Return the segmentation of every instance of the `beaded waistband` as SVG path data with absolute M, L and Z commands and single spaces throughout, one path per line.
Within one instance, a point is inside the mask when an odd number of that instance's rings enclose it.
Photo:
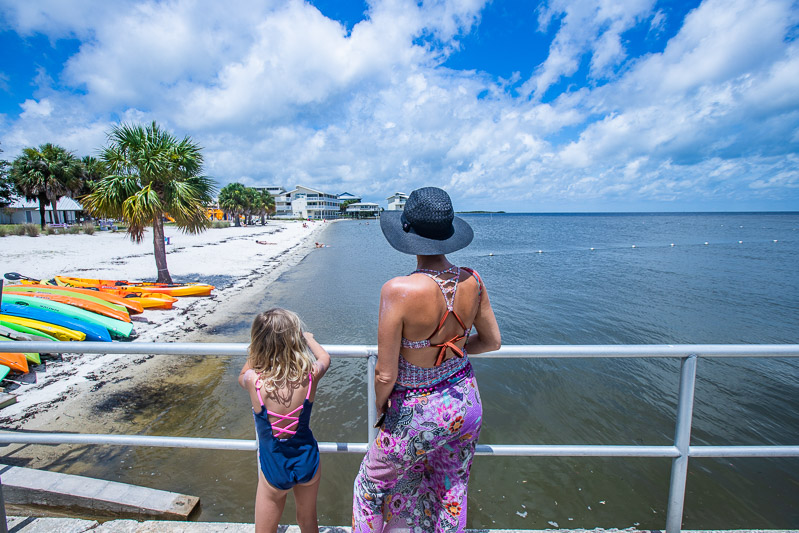
M 442 363 L 440 366 L 427 368 L 419 367 L 408 362 L 400 355 L 398 369 L 398 374 L 395 386 L 395 390 L 399 391 L 420 389 L 432 387 L 459 374 L 465 374 L 471 366 L 467 357 L 454 357 Z

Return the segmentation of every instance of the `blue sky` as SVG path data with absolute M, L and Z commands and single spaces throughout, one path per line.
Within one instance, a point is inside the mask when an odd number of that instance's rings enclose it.
M 566 211 L 799 210 L 799 10 L 792 0 L 717 0 L 693 1 L 615 0 L 486 1 L 328 0 L 299 1 L 199 0 L 97 2 L 89 0 L 0 0 L 0 150 L 11 161 L 23 148 L 53 141 L 81 155 L 97 155 L 114 123 L 155 121 L 179 136 L 188 135 L 204 147 L 206 173 L 223 185 L 235 181 L 250 185 L 310 186 L 330 192 L 352 191 L 380 204 L 392 193 L 430 185 L 446 188 L 459 210 Z

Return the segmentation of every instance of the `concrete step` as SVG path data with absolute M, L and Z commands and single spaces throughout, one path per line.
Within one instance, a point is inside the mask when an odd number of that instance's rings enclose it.
M 85 515 L 94 516 L 105 514 L 128 517 L 143 518 L 158 518 L 168 520 L 186 520 L 199 504 L 198 497 L 105 480 L 20 467 L 0 465 L 0 481 L 5 502 L 9 504 L 55 507 L 69 509 Z

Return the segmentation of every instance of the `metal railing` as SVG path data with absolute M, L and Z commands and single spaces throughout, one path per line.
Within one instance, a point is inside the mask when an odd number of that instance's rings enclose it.
M 682 525 L 688 462 L 691 457 L 799 457 L 799 445 L 735 446 L 690 446 L 697 363 L 699 358 L 784 357 L 799 357 L 799 344 L 776 345 L 606 345 L 548 346 L 528 345 L 506 346 L 495 352 L 469 356 L 475 358 L 677 358 L 681 359 L 679 391 L 674 443 L 668 446 L 620 445 L 528 445 L 478 444 L 476 455 L 512 456 L 659 457 L 672 459 L 666 529 L 667 533 L 679 533 Z M 247 355 L 247 343 L 182 343 L 22 342 L 0 343 L 0 352 L 76 353 L 241 356 Z M 254 440 L 129 435 L 41 433 L 32 434 L 3 431 L 0 427 L 0 443 L 144 446 L 251 451 L 257 447 Z M 319 442 L 319 448 L 322 453 L 365 453 L 378 432 L 373 427 L 376 416 L 374 385 L 377 347 L 361 345 L 325 345 L 331 356 L 347 358 L 367 358 L 368 442 L 360 443 Z

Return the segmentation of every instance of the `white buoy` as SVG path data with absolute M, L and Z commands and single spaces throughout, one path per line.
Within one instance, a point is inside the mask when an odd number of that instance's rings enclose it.
M 740 240 L 739 239 L 738 243 L 741 244 L 744 242 Z
M 591 247 L 590 250 L 593 251 L 596 249 L 593 247 Z
M 636 248 L 636 244 L 635 246 L 633 243 L 632 248 Z
M 493 253 L 489 253 L 489 256 L 493 256 L 494 254 Z
M 775 243 L 777 243 L 779 241 L 775 239 L 775 240 L 772 241 Z
M 673 247 L 676 245 L 673 243 L 671 243 L 670 246 Z
M 704 242 L 704 245 L 708 245 L 709 243 L 708 242 Z
M 539 254 L 544 252 L 542 250 L 538 250 L 537 254 L 538 252 Z

